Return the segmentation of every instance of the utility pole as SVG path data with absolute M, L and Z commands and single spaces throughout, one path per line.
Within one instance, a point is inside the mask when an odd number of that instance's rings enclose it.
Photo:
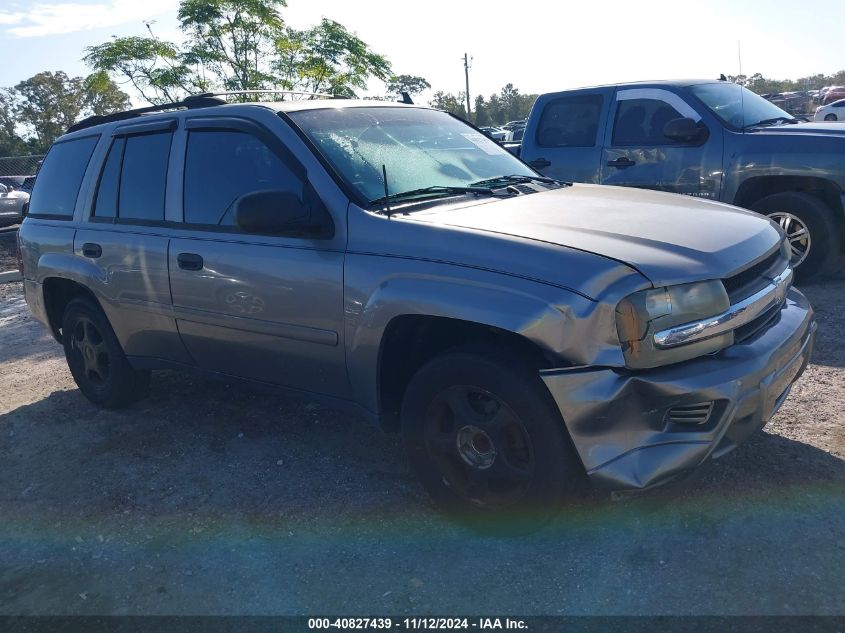
M 465 73 L 466 91 L 466 95 L 467 115 L 468 121 L 471 117 L 471 105 L 469 87 L 469 69 L 471 65 L 472 58 L 465 53 L 464 57 L 463 57 Z

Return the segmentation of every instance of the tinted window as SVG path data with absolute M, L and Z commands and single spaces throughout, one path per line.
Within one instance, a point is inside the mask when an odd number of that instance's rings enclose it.
M 51 148 L 40 169 L 30 202 L 30 214 L 40 214 L 72 217 L 77 197 L 81 186 L 82 180 L 97 141 L 99 137 L 86 137 L 75 140 L 57 143 Z
M 229 130 L 223 131 L 191 131 L 188 138 L 184 183 L 184 219 L 186 223 L 234 226 L 234 202 L 243 195 L 255 191 L 272 189 L 295 192 L 302 200 L 303 184 L 290 170 L 277 155 L 258 139 L 250 134 Z
M 164 211 L 166 178 L 172 133 L 169 132 L 126 137 L 119 193 L 119 217 L 125 219 L 164 220 Z
M 111 147 L 99 181 L 94 210 L 93 214 L 98 217 L 116 217 L 118 186 L 121 164 L 125 142 L 125 138 L 116 138 Z
M 626 99 L 618 102 L 613 134 L 613 145 L 664 145 L 674 143 L 663 135 L 663 129 L 668 121 L 684 117 L 674 107 L 662 100 L 656 99 Z
M 545 147 L 591 147 L 595 145 L 602 105 L 602 95 L 576 95 L 553 100 L 546 105 L 539 124 L 536 137 L 538 145 Z

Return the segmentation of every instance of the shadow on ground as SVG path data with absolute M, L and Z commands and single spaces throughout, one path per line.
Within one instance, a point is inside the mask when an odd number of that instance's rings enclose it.
M 550 527 L 532 536 L 508 539 L 479 536 L 444 520 L 434 512 L 406 466 L 397 440 L 347 414 L 253 390 L 164 371 L 154 376 L 151 397 L 127 410 L 109 413 L 92 407 L 77 391 L 59 391 L 0 418 L 0 613 L 95 614 L 344 613 L 465 614 L 692 613 L 841 613 L 841 575 L 845 562 L 845 461 L 809 445 L 763 432 L 728 456 L 707 465 L 693 480 L 615 503 L 597 495 L 565 511 Z

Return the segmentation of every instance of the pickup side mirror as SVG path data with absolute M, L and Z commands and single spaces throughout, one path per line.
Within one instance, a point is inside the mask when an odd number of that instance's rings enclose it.
M 269 235 L 287 233 L 314 233 L 320 228 L 313 205 L 304 203 L 296 194 L 289 191 L 277 190 L 262 190 L 245 194 L 236 200 L 234 209 L 236 225 L 245 232 Z
M 671 140 L 684 143 L 703 142 L 708 137 L 708 131 L 706 127 L 690 118 L 678 118 L 669 121 L 665 124 L 663 132 L 664 136 Z

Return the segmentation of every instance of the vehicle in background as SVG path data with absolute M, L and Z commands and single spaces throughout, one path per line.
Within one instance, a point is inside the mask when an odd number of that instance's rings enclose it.
M 822 100 L 822 105 L 827 105 L 835 101 L 845 98 L 845 86 L 833 86 L 826 92 Z
M 819 106 L 816 110 L 814 116 L 814 121 L 826 121 L 830 122 L 835 121 L 845 121 L 845 99 L 841 99 L 825 105 Z
M 499 141 L 505 140 L 506 135 L 507 131 L 496 127 L 490 126 L 486 126 L 478 128 L 483 132 L 490 138 L 494 140 Z
M 504 141 L 510 143 L 517 143 L 522 141 L 526 127 L 514 127 L 508 130 L 505 137 Z
M 532 109 L 520 151 L 521 158 L 548 176 L 563 180 L 655 189 L 730 203 L 768 215 L 784 229 L 790 241 L 793 265 L 801 281 L 828 271 L 845 242 L 845 162 L 845 125 L 799 122 L 796 118 L 745 88 L 723 81 L 691 80 L 635 83 L 579 89 L 541 95 Z
M 0 183 L 0 222 L 0 226 L 7 226 L 16 224 L 22 221 L 24 213 L 24 207 L 29 201 L 31 195 L 27 192 L 16 188 L 12 185 L 8 185 Z
M 519 120 L 510 121 L 502 126 L 501 127 L 502 129 L 510 131 L 511 130 L 522 127 L 525 127 L 527 119 Z
M 19 237 L 26 302 L 63 346 L 70 371 L 83 394 L 101 407 L 122 406 L 146 394 L 151 370 L 185 368 L 267 384 L 355 409 L 388 430 L 401 430 L 413 467 L 439 506 L 484 528 L 497 517 L 522 523 L 552 510 L 587 480 L 611 490 L 640 489 L 666 482 L 732 450 L 774 416 L 809 361 L 816 327 L 811 307 L 792 283 L 789 250 L 780 227 L 755 214 L 715 203 L 653 192 L 563 183 L 543 176 L 452 115 L 422 107 L 368 101 L 314 100 L 228 104 L 215 96 L 199 95 L 152 114 L 150 108 L 82 121 L 56 142 L 45 157 Z

